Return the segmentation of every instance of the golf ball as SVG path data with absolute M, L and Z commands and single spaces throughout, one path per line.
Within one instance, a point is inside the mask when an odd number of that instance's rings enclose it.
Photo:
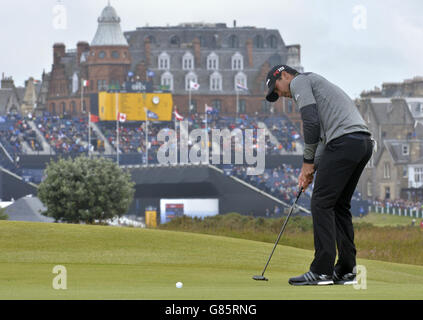
M 183 287 L 183 283 L 181 282 L 177 282 L 176 284 L 176 288 L 182 288 Z

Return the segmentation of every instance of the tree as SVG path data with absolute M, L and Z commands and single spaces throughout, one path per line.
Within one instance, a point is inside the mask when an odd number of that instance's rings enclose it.
M 6 213 L 6 209 L 4 208 L 0 208 L 0 220 L 8 220 L 9 218 L 9 217 Z
M 97 159 L 92 159 L 82 156 L 75 159 L 61 159 L 56 162 L 53 161 L 49 163 L 46 169 L 46 179 L 39 185 L 38 192 L 38 196 L 43 203 L 48 209 L 41 214 L 54 218 L 57 221 L 73 223 L 77 223 L 81 222 L 92 223 L 96 220 L 100 222 L 122 216 L 129 208 L 132 202 L 134 193 L 134 183 L 131 181 L 129 172 L 124 172 L 118 165 L 111 161 L 103 158 Z

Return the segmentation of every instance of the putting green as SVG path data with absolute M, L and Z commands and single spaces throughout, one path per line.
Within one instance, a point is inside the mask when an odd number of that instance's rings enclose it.
M 283 246 L 278 246 L 267 271 L 268 282 L 258 282 L 251 279 L 253 275 L 260 274 L 274 244 L 223 237 L 168 231 L 95 226 L 15 222 L 1 221 L 0 229 L 0 299 L 158 299 L 162 300 L 209 299 L 358 299 L 423 299 L 423 267 L 359 259 L 358 264 L 365 266 L 367 273 L 366 289 L 359 290 L 349 286 L 293 287 L 287 283 L 288 278 L 306 272 L 313 256 L 312 251 Z M 57 275 L 52 272 L 56 265 L 65 266 L 67 273 L 66 290 L 54 290 L 53 284 Z M 179 281 L 183 283 L 183 289 L 176 289 L 175 284 Z

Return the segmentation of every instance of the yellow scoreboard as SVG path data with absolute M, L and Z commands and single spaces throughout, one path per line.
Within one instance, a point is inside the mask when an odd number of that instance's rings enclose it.
M 172 121 L 173 101 L 171 93 L 117 93 L 99 92 L 99 115 L 100 121 L 117 121 L 117 111 L 126 115 L 126 121 L 145 121 L 148 113 L 148 120 L 153 121 Z

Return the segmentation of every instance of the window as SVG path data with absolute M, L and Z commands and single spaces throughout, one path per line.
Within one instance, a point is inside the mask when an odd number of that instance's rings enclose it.
M 403 144 L 402 147 L 402 155 L 405 156 L 409 155 L 409 145 L 407 144 Z
M 111 80 L 111 83 L 110 84 L 113 89 L 120 89 L 120 81 L 118 80 Z
M 104 59 L 106 56 L 106 55 L 105 51 L 100 51 L 99 55 L 98 55 L 100 59 Z
M 161 70 L 169 70 L 170 68 L 170 56 L 165 52 L 164 52 L 160 54 L 158 60 L 158 68 Z
M 247 88 L 248 88 L 247 80 L 247 76 L 242 72 L 240 72 L 236 74 L 234 81 L 234 86 L 235 90 L 241 91 L 242 90 L 237 88 L 237 84 L 239 84 L 244 87 Z
M 76 105 L 75 101 L 72 101 L 71 104 L 71 111 L 73 115 L 76 114 Z
M 237 36 L 233 35 L 232 34 L 229 38 L 229 47 L 232 48 L 238 48 L 239 46 L 239 42 Z
M 243 56 L 238 52 L 233 55 L 231 60 L 232 70 L 243 70 Z
M 218 57 L 213 51 L 207 58 L 207 70 L 217 70 L 219 67 L 219 62 Z
M 206 38 L 202 36 L 200 36 L 198 37 L 200 44 L 201 47 L 206 47 L 207 45 L 206 46 L 207 42 L 206 44 Z
M 61 103 L 61 109 L 63 115 L 66 111 L 66 103 L 64 102 Z
M 166 87 L 169 89 L 167 90 L 173 91 L 173 76 L 170 72 L 166 72 L 162 74 L 161 79 L 161 85 Z
M 270 111 L 271 104 L 266 100 L 262 100 L 262 112 L 265 113 L 269 113 Z
M 407 178 L 408 176 L 408 167 L 407 166 L 403 166 L 403 178 Z
M 277 39 L 275 35 L 270 35 L 267 40 L 267 43 L 268 47 L 273 48 L 277 48 Z
M 190 89 L 190 83 L 191 81 L 197 83 L 198 83 L 197 76 L 194 72 L 189 72 L 185 77 L 185 88 L 188 92 Z
M 191 113 L 197 113 L 197 101 L 195 99 L 191 99 L 191 105 L 189 111 Z
M 264 48 L 264 41 L 262 36 L 260 35 L 258 35 L 254 37 L 253 43 L 255 48 Z
M 193 70 L 194 68 L 194 57 L 190 52 L 186 52 L 183 57 L 182 62 L 182 66 L 183 70 Z
M 385 187 L 385 199 L 390 199 L 390 187 Z
M 414 179 L 415 183 L 419 183 L 423 182 L 423 168 L 419 167 L 421 168 L 414 168 Z
M 180 41 L 179 37 L 175 36 L 172 36 L 170 39 L 170 44 L 173 46 L 179 46 L 180 42 Z
M 242 100 L 244 99 L 240 100 L 239 101 L 239 108 L 238 112 L 241 113 L 246 113 L 246 100 Z
M 373 195 L 372 191 L 373 185 L 371 181 L 368 181 L 367 184 L 367 195 L 368 197 L 372 197 Z
M 385 162 L 384 165 L 384 178 L 386 179 L 390 179 L 391 175 L 390 174 L 390 164 L 389 162 Z
M 213 91 L 218 91 L 222 90 L 222 77 L 219 72 L 214 72 L 210 77 L 210 90 Z
M 112 58 L 117 59 L 119 59 L 120 55 L 118 51 L 113 51 L 111 55 L 112 55 Z
M 218 100 L 213 100 L 212 105 L 214 109 L 219 111 L 220 112 L 222 108 L 222 105 L 221 100 L 217 99 Z
M 293 111 L 293 104 L 291 99 L 285 100 L 287 103 L 287 108 L 286 112 L 288 113 L 292 113 Z
M 98 91 L 106 91 L 108 90 L 107 85 L 107 81 L 105 80 L 98 80 L 97 83 L 97 87 Z

